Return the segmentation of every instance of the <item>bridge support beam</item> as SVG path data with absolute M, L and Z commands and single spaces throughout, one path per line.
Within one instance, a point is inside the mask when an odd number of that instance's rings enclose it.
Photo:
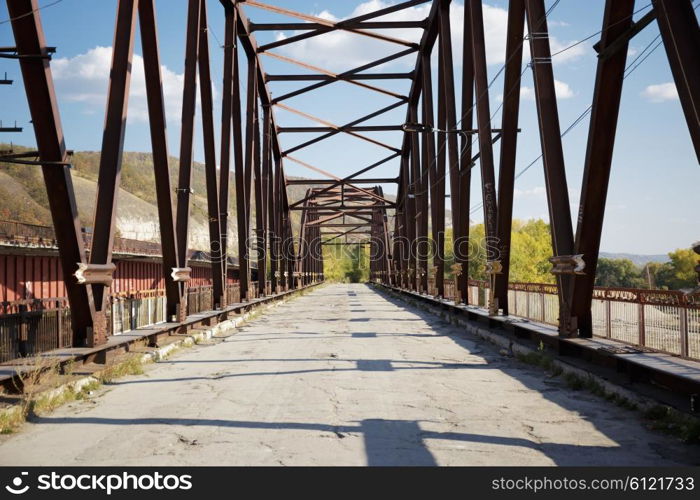
M 574 242 L 560 128 L 551 59 L 551 55 L 544 0 L 526 0 L 526 6 L 536 103 L 540 128 L 540 136 L 543 155 L 546 188 L 554 253 L 555 257 L 572 255 Z M 558 274 L 557 279 L 559 294 L 559 331 L 561 336 L 572 336 L 577 328 L 571 314 L 572 292 L 573 277 L 565 274 Z
M 674 79 L 698 160 L 700 163 L 700 64 L 698 64 L 698 52 L 700 48 L 700 30 L 696 13 L 690 0 L 653 0 L 652 3 L 656 12 L 660 32 L 666 51 Z
M 510 0 L 508 10 L 508 20 L 506 40 L 506 62 L 504 80 L 500 163 L 499 172 L 497 226 L 497 243 L 502 273 L 495 275 L 495 284 L 494 297 L 498 300 L 498 304 L 504 315 L 509 315 L 508 286 L 510 271 L 510 251 L 512 224 L 515 170 L 520 99 L 523 35 L 525 16 L 525 7 L 524 0 Z
M 591 117 L 583 177 L 575 244 L 575 254 L 582 254 L 585 265 L 584 274 L 575 276 L 572 310 L 572 315 L 578 319 L 579 337 L 592 337 L 591 305 L 599 252 L 608 187 L 627 56 L 628 43 L 625 39 L 622 46 L 608 58 L 599 58 L 594 91 Z M 607 0 L 605 9 L 600 46 L 602 50 L 614 43 L 618 43 L 632 24 L 632 16 L 635 0 Z
M 51 214 L 71 313 L 74 346 L 94 346 L 95 307 L 91 288 L 78 284 L 74 274 L 80 264 L 87 263 L 85 248 L 69 166 L 67 162 L 67 152 L 49 62 L 49 54 L 40 17 L 38 0 L 8 0 L 7 4 L 13 32 L 20 65 L 39 154 Z

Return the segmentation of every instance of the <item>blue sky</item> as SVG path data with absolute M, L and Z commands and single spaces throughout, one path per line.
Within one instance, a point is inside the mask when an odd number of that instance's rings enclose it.
M 663 47 L 659 47 L 625 82 L 602 245 L 604 252 L 664 253 L 700 239 L 700 221 L 697 217 L 697 187 L 700 183 L 700 172 L 674 86 Z M 68 148 L 79 150 L 98 150 L 100 146 L 116 0 L 65 0 L 41 11 L 48 44 L 58 46 L 52 64 Z M 177 155 L 187 0 L 156 0 L 167 106 L 170 155 Z M 596 58 L 592 46 L 597 36 L 556 56 L 554 63 L 562 131 L 591 104 Z M 400 47 L 348 34 L 324 35 L 277 52 L 335 71 L 346 70 L 395 51 Z M 287 104 L 340 125 L 395 101 L 391 98 L 343 83 L 335 83 L 319 91 L 288 100 Z M 388 151 L 346 136 L 338 136 L 295 154 L 299 159 L 338 175 L 346 175 L 387 155 Z M 561 0 L 549 17 L 554 52 L 600 31 L 604 0 Z M 6 134 L 0 139 L 28 146 L 35 143 L 16 61 L 0 60 L 0 74 L 6 73 L 19 84 L 0 88 L 0 121 L 17 124 L 26 128 L 23 134 Z M 548 219 L 542 165 L 538 161 L 516 181 L 515 217 Z M 517 166 L 519 171 L 540 155 L 540 147 L 532 89 L 532 77 L 529 69 L 524 73 Z M 136 57 L 125 149 L 131 151 L 150 151 L 141 63 Z M 275 4 L 310 14 L 339 19 L 389 4 L 398 0 L 352 0 L 334 1 L 274 0 Z M 502 66 L 507 2 L 503 0 L 484 1 L 489 75 L 494 76 Z M 573 214 L 577 211 L 588 126 L 587 119 L 563 139 Z M 211 50 L 215 95 L 220 95 L 223 29 L 222 9 L 218 0 L 208 0 Z M 630 61 L 659 34 L 654 23 L 631 42 Z M 471 195 L 474 221 L 481 221 L 479 175 L 475 168 Z M 266 57 L 263 62 L 268 73 L 299 72 L 294 66 Z M 315 125 L 282 109 L 275 112 L 279 125 Z M 460 46 L 462 2 L 455 0 L 453 7 L 455 48 Z M 502 78 L 497 78 L 490 90 L 491 111 L 495 113 L 503 93 Z M 403 108 L 366 123 L 401 124 L 405 116 Z M 248 6 L 249 18 L 261 22 L 283 19 L 278 16 Z M 388 71 L 409 71 L 416 59 L 407 57 L 381 69 Z M 288 175 L 315 177 L 319 176 L 288 161 L 285 166 Z M 10 24 L 0 24 L 0 45 L 13 45 Z M 394 161 L 374 171 L 372 175 L 395 176 L 398 166 Z M 397 145 L 401 143 L 399 133 L 365 134 Z M 289 147 L 311 136 L 282 135 L 282 147 Z M 374 84 L 407 93 L 408 83 L 380 82 Z M 300 85 L 275 83 L 270 87 L 274 96 Z M 266 42 L 291 33 L 259 33 L 259 41 Z M 420 18 L 427 7 L 406 11 L 405 18 Z M 421 33 L 410 30 L 392 35 L 414 39 Z M 0 22 L 8 18 L 4 2 L 0 4 Z M 203 160 L 198 132 L 196 159 Z M 641 0 L 636 7 L 641 10 L 649 2 Z M 500 126 L 499 113 L 494 117 L 494 127 Z M 461 71 L 457 49 L 457 77 Z M 396 187 L 386 186 L 389 193 Z

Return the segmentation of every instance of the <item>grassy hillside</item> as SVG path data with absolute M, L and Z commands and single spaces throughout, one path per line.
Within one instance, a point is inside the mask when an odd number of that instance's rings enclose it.
M 159 241 L 154 172 L 151 153 L 125 152 L 123 158 L 117 212 L 117 231 L 122 237 L 151 241 Z M 51 220 L 45 186 L 40 166 L 18 165 L 0 162 L 0 219 L 13 220 L 35 224 L 50 225 Z M 72 175 L 81 224 L 85 227 L 92 227 L 99 166 L 99 152 L 87 151 L 74 153 Z M 192 186 L 194 193 L 191 206 L 190 245 L 196 249 L 206 249 L 208 245 L 207 207 L 204 165 L 195 161 L 193 165 Z M 233 173 L 230 182 L 229 241 L 233 249 L 237 244 L 236 201 Z M 169 160 L 171 186 L 173 190 L 177 184 L 179 161 L 171 156 Z M 293 185 L 289 191 L 291 200 L 303 198 L 305 188 Z M 29 151 L 25 146 L 11 146 L 15 152 Z M 9 149 L 9 145 L 0 144 L 0 150 Z M 297 211 L 293 216 L 298 223 L 299 215 Z M 251 212 L 255 213 L 254 200 Z

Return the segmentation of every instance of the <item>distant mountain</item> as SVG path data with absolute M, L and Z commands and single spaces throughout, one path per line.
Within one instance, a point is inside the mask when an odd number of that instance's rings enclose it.
M 655 262 L 662 263 L 667 262 L 670 260 L 667 254 L 649 255 L 644 255 L 625 253 L 618 253 L 600 252 L 600 257 L 610 259 L 627 259 L 631 261 L 637 266 L 642 267 L 651 262 Z

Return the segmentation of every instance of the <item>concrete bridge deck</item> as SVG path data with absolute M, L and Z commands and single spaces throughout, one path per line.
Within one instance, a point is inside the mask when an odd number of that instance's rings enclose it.
M 509 465 L 671 465 L 698 463 L 698 448 L 646 429 L 638 415 L 589 394 L 567 388 L 562 381 L 498 353 L 492 346 L 433 316 L 386 297 L 364 285 L 328 285 L 268 311 L 228 337 L 175 354 L 172 358 L 146 368 L 146 374 L 123 378 L 103 388 L 86 400 L 74 402 L 29 423 L 18 434 L 1 437 L 0 460 L 1 465 Z

